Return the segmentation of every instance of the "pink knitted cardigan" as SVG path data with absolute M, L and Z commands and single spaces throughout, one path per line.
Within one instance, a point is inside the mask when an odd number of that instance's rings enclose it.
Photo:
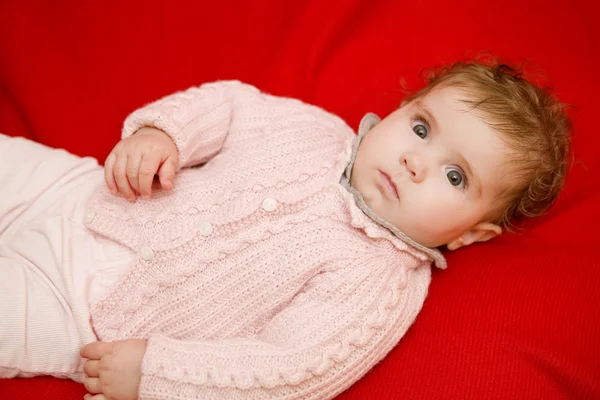
M 351 385 L 377 363 L 400 341 L 422 307 L 429 286 L 432 260 L 443 266 L 439 253 L 416 244 L 367 215 L 359 194 L 342 181 L 358 146 L 355 134 L 340 118 L 294 99 L 271 96 L 241 82 L 227 81 L 208 84 L 174 94 L 137 110 L 125 120 L 123 138 L 144 126 L 154 126 L 168 133 L 178 148 L 181 168 L 171 192 L 156 190 L 152 198 L 131 204 L 100 187 L 88 204 L 86 225 L 92 230 L 127 246 L 140 255 L 127 273 L 100 301 L 91 305 L 92 321 L 98 337 L 105 342 L 139 337 L 149 340 L 143 363 L 139 398 L 144 399 L 330 399 Z

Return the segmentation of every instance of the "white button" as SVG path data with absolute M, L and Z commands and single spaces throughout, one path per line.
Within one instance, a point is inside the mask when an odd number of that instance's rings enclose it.
M 326 190 L 331 193 L 335 191 L 335 184 L 332 184 L 328 185 Z
M 149 260 L 153 259 L 154 255 L 154 254 L 153 250 L 149 247 L 144 247 L 140 250 L 140 254 L 141 256 L 144 260 Z
M 275 199 L 271 198 L 265 198 L 262 203 L 262 206 L 265 211 L 270 212 L 275 210 L 277 206 L 277 202 Z
M 213 229 L 211 223 L 204 221 L 199 224 L 199 233 L 204 236 L 208 236 L 212 233 Z
M 95 214 L 94 212 L 90 212 L 86 215 L 85 220 L 85 222 L 88 223 L 92 222 L 93 218 L 94 220 Z

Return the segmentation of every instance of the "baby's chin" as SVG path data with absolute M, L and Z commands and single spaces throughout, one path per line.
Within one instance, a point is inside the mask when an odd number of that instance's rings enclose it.
M 386 220 L 385 214 L 386 204 L 384 196 L 380 192 L 376 190 L 368 190 L 363 192 L 365 193 L 359 191 L 366 205 L 378 216 Z M 389 205 L 386 206 L 389 207 Z
M 407 221 L 402 221 L 402 219 L 395 215 L 395 218 L 391 218 L 386 211 L 391 207 L 387 198 L 377 189 L 360 191 L 359 188 L 355 188 L 361 195 L 365 203 L 374 214 L 392 225 L 415 242 L 429 248 L 436 248 L 446 244 L 442 238 L 437 238 L 435 234 L 430 234 L 425 230 L 418 227 L 411 226 Z
M 393 225 L 401 232 L 403 233 L 413 241 L 423 246 L 430 248 L 437 248 L 446 244 L 445 238 L 439 237 L 436 232 L 431 232 L 426 229 L 426 227 L 419 226 L 415 226 L 408 221 L 404 221 L 400 217 Z

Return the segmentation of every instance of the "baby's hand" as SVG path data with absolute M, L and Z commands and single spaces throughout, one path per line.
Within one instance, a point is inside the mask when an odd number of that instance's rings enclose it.
M 178 154 L 176 146 L 170 137 L 160 130 L 154 128 L 146 127 L 139 130 L 133 135 L 120 141 L 113 149 L 104 163 L 105 180 L 108 187 L 113 193 L 121 193 L 130 201 L 135 201 L 137 193 L 147 198 L 151 195 L 151 191 L 154 175 L 158 174 L 160 183 L 163 189 L 170 190 L 173 186 L 173 181 L 178 165 Z
M 110 342 L 94 342 L 82 347 L 80 353 L 81 357 L 89 359 L 83 364 L 83 369 L 86 375 L 84 379 L 84 385 L 87 391 L 96 396 L 85 395 L 84 399 L 105 400 L 136 400 L 138 396 L 139 386 L 141 378 L 141 363 L 147 347 L 147 340 L 131 339 L 122 341 Z

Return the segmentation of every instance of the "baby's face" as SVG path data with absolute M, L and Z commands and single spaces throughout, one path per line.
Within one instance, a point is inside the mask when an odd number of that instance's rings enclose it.
M 379 123 L 365 136 L 359 148 L 351 176 L 351 185 L 360 192 L 368 206 L 379 216 L 395 226 L 414 240 L 428 247 L 436 247 L 457 240 L 464 245 L 461 234 L 465 236 L 477 226 L 481 226 L 486 216 L 497 207 L 494 199 L 510 182 L 511 170 L 505 166 L 509 152 L 499 133 L 488 126 L 460 100 L 467 96 L 455 88 L 443 87 L 434 89 L 425 96 L 401 107 Z

